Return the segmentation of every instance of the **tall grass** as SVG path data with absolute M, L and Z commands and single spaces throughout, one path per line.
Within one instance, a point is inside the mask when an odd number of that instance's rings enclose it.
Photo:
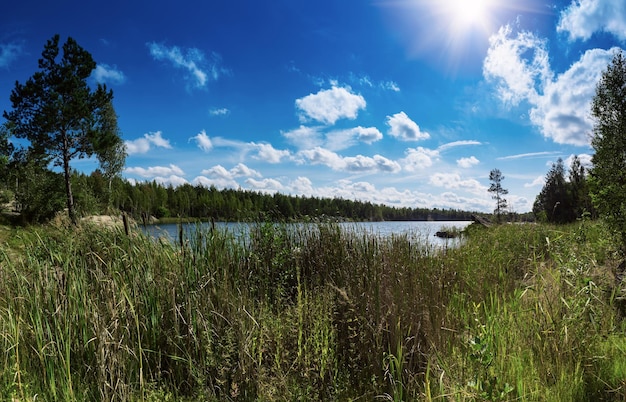
M 261 223 L 244 236 L 210 227 L 183 233 L 182 242 L 155 240 L 140 233 L 125 234 L 120 230 L 85 226 L 76 231 L 54 226 L 16 231 L 0 251 L 0 389 L 0 400 L 189 400 L 547 400 L 616 400 L 626 398 L 626 335 L 617 299 L 622 294 L 610 271 L 617 263 L 612 243 L 599 223 L 581 222 L 571 226 L 507 225 L 488 229 L 470 228 L 461 247 L 434 250 L 406 234 L 383 238 L 361 230 L 346 231 L 335 225 L 293 227 Z

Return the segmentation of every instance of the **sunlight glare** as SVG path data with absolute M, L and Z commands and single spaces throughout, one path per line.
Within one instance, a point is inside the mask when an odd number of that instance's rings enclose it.
M 458 34 L 470 29 L 478 28 L 485 30 L 489 28 L 492 12 L 495 7 L 494 0 L 441 0 L 439 4 L 440 9 L 438 10 L 441 17 L 448 22 L 452 34 Z

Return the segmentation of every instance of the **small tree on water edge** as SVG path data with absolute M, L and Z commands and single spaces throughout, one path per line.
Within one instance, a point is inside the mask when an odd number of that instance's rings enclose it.
M 499 169 L 494 169 L 490 172 L 489 179 L 491 184 L 488 190 L 492 194 L 492 198 L 496 201 L 496 207 L 494 213 L 496 216 L 496 221 L 499 222 L 501 221 L 501 214 L 507 211 L 508 205 L 507 200 L 502 196 L 508 194 L 508 190 L 502 187 L 502 182 L 505 178 Z

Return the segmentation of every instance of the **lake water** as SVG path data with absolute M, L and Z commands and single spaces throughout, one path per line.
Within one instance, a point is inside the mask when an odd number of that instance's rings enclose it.
M 459 243 L 459 239 L 448 239 L 436 237 L 435 232 L 454 228 L 461 230 L 470 225 L 472 221 L 386 221 L 384 222 L 348 222 L 336 224 L 347 230 L 353 230 L 359 233 L 365 232 L 384 237 L 388 237 L 395 234 L 400 235 L 406 235 L 413 241 L 426 245 L 438 247 L 454 246 Z M 178 240 L 178 224 L 151 225 L 140 226 L 145 232 L 156 238 L 161 237 L 170 238 L 173 242 Z M 247 235 L 252 224 L 247 223 L 215 222 L 216 228 L 228 231 L 236 235 Z M 183 224 L 184 235 L 188 235 L 190 230 L 196 230 L 198 224 Z M 210 223 L 201 223 L 199 227 L 203 230 L 209 228 Z M 289 225 L 307 225 L 303 223 L 298 224 L 294 223 Z

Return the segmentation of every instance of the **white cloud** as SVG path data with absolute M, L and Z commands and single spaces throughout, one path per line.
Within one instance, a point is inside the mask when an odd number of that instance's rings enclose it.
M 129 141 L 125 141 L 126 148 L 128 155 L 145 153 L 149 151 L 152 145 L 159 147 L 170 149 L 172 148 L 168 140 L 164 139 L 160 130 L 156 132 L 143 134 L 144 136 L 135 140 Z
M 251 169 L 243 163 L 236 164 L 236 166 L 229 170 L 220 165 L 217 165 L 209 169 L 202 170 L 200 174 L 216 179 L 223 179 L 232 180 L 239 177 L 261 177 L 261 175 L 257 170 Z
M 432 150 L 421 147 L 411 148 L 405 151 L 406 156 L 401 162 L 403 165 L 404 170 L 411 172 L 416 172 L 421 171 L 433 165 L 433 160 L 439 158 L 439 152 L 435 150 Z
M 545 41 L 528 32 L 522 32 L 513 37 L 511 28 L 507 26 L 490 38 L 490 47 L 483 66 L 483 74 L 489 80 L 496 83 L 500 99 L 507 105 L 516 105 L 525 100 L 530 106 L 529 114 L 531 123 L 537 127 L 545 137 L 557 143 L 583 146 L 589 144 L 589 134 L 593 125 L 589 113 L 591 100 L 595 92 L 595 87 L 600 77 L 617 49 L 592 49 L 587 51 L 563 73 L 555 77 L 550 66 Z
M 274 193 L 283 190 L 283 185 L 279 181 L 275 179 L 270 179 L 256 180 L 250 178 L 244 182 L 256 190 L 259 190 L 267 192 Z
M 257 156 L 253 156 L 254 159 L 261 160 L 268 163 L 275 164 L 280 163 L 282 159 L 290 156 L 290 152 L 287 150 L 278 150 L 274 148 L 271 144 L 258 144 L 252 143 L 258 150 Z
M 533 158 L 550 157 L 558 154 L 561 152 L 553 152 L 544 151 L 540 152 L 528 153 L 512 155 L 501 157 L 495 158 L 498 160 L 511 160 L 520 159 Z
M 353 145 L 358 141 L 370 144 L 383 138 L 382 134 L 376 127 L 369 127 L 367 128 L 359 126 L 350 129 L 331 131 L 326 136 L 326 142 L 325 146 L 329 149 L 336 151 L 348 148 Z
M 134 174 L 146 178 L 155 178 L 161 176 L 174 175 L 178 176 L 182 176 L 185 174 L 181 168 L 174 164 L 170 164 L 169 167 L 159 166 L 150 167 L 146 168 L 138 167 L 129 167 L 125 169 L 125 172 L 129 174 Z
M 584 168 L 587 171 L 593 167 L 592 159 L 592 155 L 586 154 L 577 154 L 578 158 L 581 164 Z M 568 169 L 570 168 L 573 161 L 575 155 L 573 154 L 572 154 L 564 160 L 564 164 Z
M 496 81 L 498 94 L 501 100 L 506 104 L 516 105 L 523 100 L 534 101 L 538 95 L 536 87 L 542 87 L 551 79 L 552 75 L 549 64 L 548 54 L 545 41 L 528 32 L 519 32 L 516 37 L 511 38 L 512 30 L 508 25 L 500 28 L 499 32 L 489 38 L 490 46 L 483 64 L 483 74 L 487 79 Z
M 602 31 L 610 33 L 614 35 L 621 40 L 626 40 L 626 3 L 622 0 L 575 0 L 565 10 L 561 12 L 559 23 L 557 27 L 557 32 L 567 32 L 570 40 L 580 39 L 587 40 L 591 37 L 593 33 Z
M 198 176 L 192 180 L 192 184 L 196 186 L 202 186 L 208 188 L 214 186 L 219 189 L 227 188 L 231 188 L 235 189 L 240 187 L 238 183 L 235 180 L 226 178 L 209 178 L 202 176 Z
M 159 176 L 154 178 L 153 180 L 162 185 L 166 187 L 171 185 L 173 187 L 177 187 L 184 184 L 186 184 L 189 182 L 187 180 L 179 176 L 176 175 L 172 175 L 168 177 L 161 177 Z
M 524 186 L 525 188 L 529 188 L 534 187 L 543 186 L 545 181 L 544 176 L 537 176 L 533 181 L 529 183 L 525 183 Z
M 189 139 L 191 140 L 195 140 L 197 143 L 198 147 L 202 150 L 206 152 L 210 151 L 213 147 L 211 140 L 206 133 L 205 130 L 203 130 L 195 136 Z
M 392 136 L 404 141 L 416 141 L 430 138 L 430 134 L 426 132 L 422 132 L 417 124 L 407 116 L 405 112 L 402 111 L 391 116 L 387 116 L 386 124 L 390 127 L 388 133 Z
M 396 162 L 390 160 L 380 155 L 374 155 L 374 157 L 367 157 L 362 155 L 358 155 L 355 157 L 346 157 L 342 159 L 345 164 L 344 170 L 355 172 L 372 172 L 376 171 L 394 173 L 398 173 L 401 169 L 400 165 Z
M 310 94 L 295 101 L 296 107 L 299 111 L 300 119 L 303 122 L 313 120 L 329 125 L 333 124 L 338 120 L 343 118 L 352 119 L 356 118 L 359 110 L 366 108 L 366 100 L 360 95 L 353 94 L 349 88 L 333 86 L 331 89 L 321 90 L 315 94 Z
M 312 196 L 314 193 L 313 184 L 311 180 L 306 177 L 302 177 L 300 176 L 291 182 L 290 185 L 291 189 L 297 194 L 302 194 L 308 196 Z
M 218 108 L 216 109 L 211 109 L 209 110 L 209 114 L 213 116 L 224 116 L 230 114 L 230 110 L 226 108 Z
M 530 112 L 530 116 L 532 123 L 539 127 L 543 135 L 557 143 L 562 144 L 585 145 L 589 144 L 593 123 L 590 114 L 591 101 L 595 93 L 596 85 L 617 49 L 613 48 L 609 50 L 595 49 L 588 50 L 566 71 L 558 76 L 555 81 L 547 82 L 543 90 L 545 94 L 538 98 Z
M 13 43 L 0 44 L 0 68 L 5 68 L 9 66 L 23 51 L 23 45 L 15 42 L 11 42 Z
M 315 165 L 319 164 L 327 166 L 334 170 L 343 170 L 346 165 L 342 158 L 336 153 L 326 149 L 319 147 L 314 148 L 301 151 L 297 154 L 304 157 L 309 160 L 311 164 Z
M 478 141 L 472 140 L 463 140 L 459 141 L 456 141 L 444 144 L 438 147 L 437 150 L 441 152 L 446 151 L 449 149 L 457 147 L 473 145 L 482 145 L 482 143 Z
M 312 127 L 300 126 L 299 128 L 286 132 L 282 132 L 282 134 L 289 142 L 295 146 L 300 149 L 308 149 L 313 148 L 317 146 L 321 146 L 323 142 L 320 133 L 320 129 L 316 127 Z
M 207 60 L 203 52 L 196 48 L 189 48 L 184 50 L 176 46 L 168 47 L 164 45 L 153 42 L 147 44 L 150 53 L 155 60 L 165 60 L 170 62 L 176 67 L 186 70 L 188 74 L 186 77 L 196 88 L 202 88 L 206 86 L 209 81 L 216 81 L 222 75 L 229 72 L 220 66 L 221 62 L 221 57 L 215 53 L 211 53 L 211 59 Z
M 477 195 L 485 195 L 487 192 L 487 187 L 482 185 L 476 179 L 462 179 L 457 173 L 436 173 L 431 176 L 429 182 L 433 185 L 439 187 L 443 187 L 447 189 L 461 189 Z
M 339 171 L 364 172 L 388 172 L 395 173 L 401 170 L 400 164 L 377 154 L 372 157 L 367 157 L 362 155 L 358 155 L 354 157 L 343 157 L 327 149 L 318 147 L 312 149 L 300 151 L 298 155 L 308 160 L 311 164 L 315 165 L 319 164 L 327 166 L 334 170 Z
M 380 87 L 384 89 L 393 91 L 394 92 L 398 92 L 400 91 L 400 87 L 393 81 L 386 81 L 380 83 Z
M 456 161 L 458 166 L 462 168 L 470 168 L 480 163 L 480 161 L 474 156 L 472 156 L 468 158 L 467 157 L 461 158 Z
M 96 82 L 101 83 L 118 84 L 122 84 L 126 81 L 126 77 L 123 72 L 117 69 L 117 66 L 110 66 L 106 64 L 98 64 L 95 69 L 92 73 L 92 75 Z

